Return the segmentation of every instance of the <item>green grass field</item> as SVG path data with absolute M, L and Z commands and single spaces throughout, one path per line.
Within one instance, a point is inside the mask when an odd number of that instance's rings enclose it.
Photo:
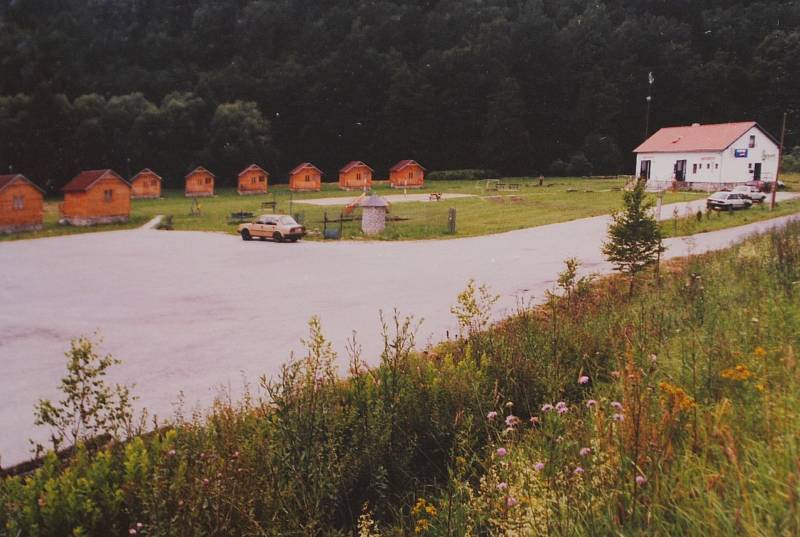
M 620 206 L 623 179 L 548 178 L 540 188 L 536 178 L 507 178 L 502 181 L 521 184 L 519 191 L 509 192 L 487 191 L 485 180 L 445 181 L 427 181 L 424 189 L 408 190 L 408 194 L 437 192 L 470 194 L 474 197 L 431 202 L 399 202 L 392 205 L 390 215 L 401 220 L 389 222 L 378 240 L 416 240 L 475 236 L 497 233 L 607 214 Z M 329 218 L 337 218 L 342 206 L 319 206 L 296 203 L 305 199 L 343 197 L 343 205 L 361 193 L 340 191 L 335 183 L 324 184 L 322 192 L 291 194 L 286 185 L 272 185 L 269 194 L 256 196 L 239 196 L 233 188 L 218 188 L 216 197 L 200 199 L 201 216 L 191 216 L 192 200 L 184 197 L 182 190 L 168 190 L 159 200 L 135 200 L 130 223 L 84 228 L 57 225 L 57 199 L 47 200 L 44 230 L 1 236 L 0 241 L 133 228 L 143 224 L 155 215 L 172 215 L 175 229 L 235 233 L 236 225 L 228 223 L 228 217 L 232 212 L 246 211 L 258 214 L 270 211 L 261 207 L 261 202 L 276 200 L 278 212 L 298 215 L 310 232 L 307 240 L 321 240 L 323 215 L 326 211 Z M 780 205 L 779 212 L 770 214 L 757 209 L 744 213 L 705 220 L 699 225 L 693 218 L 680 221 L 676 231 L 671 222 L 664 223 L 664 231 L 668 236 L 683 235 L 738 225 L 796 211 L 800 204 L 793 202 Z M 343 239 L 363 240 L 357 208 L 354 220 L 343 225 Z M 702 198 L 704 193 L 679 192 L 666 194 L 664 202 L 669 203 Z M 373 191 L 380 195 L 402 195 L 403 191 L 390 188 L 385 182 L 377 182 Z M 451 207 L 456 209 L 456 233 L 452 236 L 448 230 L 448 211 Z M 784 178 L 791 189 L 800 189 L 800 175 L 796 174 Z

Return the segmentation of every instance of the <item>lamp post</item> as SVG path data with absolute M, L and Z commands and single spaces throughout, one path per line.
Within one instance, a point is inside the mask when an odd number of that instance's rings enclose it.
M 649 126 L 650 106 L 652 98 L 652 87 L 654 80 L 652 72 L 648 72 L 648 94 L 646 98 L 647 107 L 646 110 L 646 119 L 645 138 L 649 137 Z

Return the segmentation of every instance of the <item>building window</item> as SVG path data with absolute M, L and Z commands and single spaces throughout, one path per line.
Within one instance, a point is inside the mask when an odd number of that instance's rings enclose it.
M 13 204 L 12 206 L 14 210 L 20 210 L 24 209 L 24 196 L 20 195 L 16 196 L 16 194 L 13 198 Z
M 750 135 L 749 138 L 749 142 L 748 147 L 750 148 L 754 148 L 756 144 L 756 139 L 755 135 Z
M 206 177 L 205 180 L 205 184 L 210 185 L 212 181 L 211 177 Z
M 707 169 L 710 169 L 711 167 L 710 163 L 707 164 Z
M 692 173 L 695 174 L 697 173 L 698 165 L 695 163 L 694 162 Z
M 308 182 L 310 182 L 310 176 L 308 175 L 305 176 L 305 181 Z
M 156 187 L 158 183 L 158 181 L 157 179 L 153 179 L 151 182 L 151 186 Z
M 104 201 L 107 202 L 111 202 L 113 198 L 113 190 L 111 189 L 106 189 L 108 190 L 104 190 Z
M 719 164 L 717 163 L 715 163 L 715 169 L 718 169 L 719 168 Z

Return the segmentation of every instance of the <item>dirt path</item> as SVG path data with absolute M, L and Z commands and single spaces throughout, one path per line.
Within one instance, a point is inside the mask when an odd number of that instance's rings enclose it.
M 111 380 L 135 384 L 140 404 L 161 416 L 170 415 L 179 392 L 184 392 L 187 404 L 207 406 L 221 386 L 240 394 L 243 378 L 255 384 L 260 374 L 274 375 L 307 333 L 306 321 L 316 314 L 339 352 L 352 330 L 357 330 L 367 359 L 375 364 L 380 347 L 378 311 L 395 309 L 425 318 L 418 339 L 419 346 L 454 333 L 456 327 L 449 309 L 469 278 L 488 285 L 502 297 L 496 312 L 498 317 L 510 313 L 521 296 L 540 300 L 563 267 L 563 260 L 574 255 L 584 263 L 584 271 L 605 273 L 611 270 L 600 252 L 609 217 L 596 217 L 489 236 L 441 241 L 302 243 L 244 242 L 230 235 L 196 232 L 165 232 L 141 229 L 0 243 L 0 358 L 4 370 L 0 380 L 0 451 L 4 466 L 27 457 L 29 437 L 45 440 L 45 431 L 34 431 L 32 408 L 39 397 L 57 397 L 55 388 L 64 370 L 64 354 L 70 338 L 99 331 L 105 340 L 102 349 L 125 361 Z M 669 241 L 667 258 L 722 248 L 743 237 L 790 220 L 785 218 Z

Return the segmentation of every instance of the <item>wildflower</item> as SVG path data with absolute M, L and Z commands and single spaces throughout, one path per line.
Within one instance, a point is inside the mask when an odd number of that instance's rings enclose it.
M 137 535 L 137 530 L 134 528 L 130 528 L 128 532 L 130 536 L 131 535 Z
M 619 411 L 622 410 L 622 405 L 621 403 L 617 401 L 613 401 L 611 404 L 611 406 L 615 409 Z
M 566 407 L 567 406 L 565 402 L 564 401 L 560 401 L 555 405 L 557 410 L 558 408 L 562 407 Z
M 584 447 L 580 449 L 579 453 L 581 457 L 585 457 L 589 455 L 591 453 L 591 449 L 588 447 Z
M 240 454 L 239 455 L 239 451 L 235 451 L 232 456 L 232 458 L 236 459 L 238 458 Z
M 584 375 L 585 376 L 580 376 L 578 380 L 579 384 L 584 385 L 589 383 L 589 377 Z
M 553 405 L 549 404 L 544 404 L 541 408 L 542 412 L 548 412 L 553 410 Z
M 695 407 L 695 400 L 690 396 L 681 388 L 667 382 L 659 382 L 659 389 L 666 394 L 671 406 L 675 409 L 682 411 L 686 411 Z
M 209 484 L 209 480 L 206 478 L 204 478 L 203 481 L 203 485 L 206 486 Z
M 176 455 L 176 450 L 174 449 L 172 449 L 168 451 L 168 456 L 172 457 Z
M 568 408 L 566 404 L 562 401 L 557 404 L 555 408 L 559 415 L 562 415 L 568 412 Z
M 657 355 L 655 354 L 650 354 L 649 356 L 651 363 L 655 364 L 657 361 Z
M 620 422 L 624 420 L 624 415 L 620 413 L 614 413 L 612 417 L 613 420 L 616 421 Z
M 139 529 L 140 529 L 144 526 L 143 525 L 141 522 L 137 522 L 136 524 L 136 528 Z
M 592 408 L 597 406 L 597 401 L 593 399 L 589 399 L 591 400 L 586 401 L 586 405 L 588 408 Z
M 764 392 L 765 390 L 765 384 L 763 383 L 757 383 L 755 386 L 758 391 L 760 392 Z
M 545 467 L 544 463 L 540 462 L 538 462 L 534 465 L 534 469 L 538 472 L 541 472 L 544 468 Z
M 514 415 L 510 415 L 506 417 L 505 422 L 507 426 L 508 427 L 513 429 L 516 426 L 520 424 L 520 419 Z
M 757 346 L 754 350 L 754 354 L 757 358 L 761 358 L 763 359 L 766 355 L 766 351 L 763 347 L 759 346 Z
M 610 374 L 613 378 L 619 378 L 620 374 L 619 371 L 611 371 Z
M 539 421 L 539 418 L 536 416 L 532 416 L 529 421 L 530 421 L 531 425 L 534 426 L 538 425 Z
M 753 374 L 747 367 L 741 364 L 737 364 L 734 368 L 728 368 L 721 371 L 720 376 L 726 379 L 743 382 L 749 379 Z
M 508 452 L 505 447 L 501 447 L 496 450 L 497 455 L 502 458 L 506 456 Z
M 487 420 L 492 421 L 498 416 L 498 413 L 495 411 L 490 411 L 486 416 Z
M 581 467 L 579 466 L 575 468 L 573 473 L 576 475 L 581 475 L 584 473 L 584 469 Z
M 636 484 L 639 486 L 643 486 L 647 481 L 646 477 L 643 475 L 637 475 L 635 479 Z
M 506 505 L 510 508 L 515 506 L 518 502 L 514 497 L 510 496 L 509 496 L 506 501 Z
M 506 408 L 510 408 L 513 407 L 514 403 L 511 401 L 509 401 L 505 404 Z
M 497 488 L 498 490 L 502 491 L 507 489 L 508 488 L 508 484 L 505 482 L 500 482 L 502 483 L 498 483 Z

